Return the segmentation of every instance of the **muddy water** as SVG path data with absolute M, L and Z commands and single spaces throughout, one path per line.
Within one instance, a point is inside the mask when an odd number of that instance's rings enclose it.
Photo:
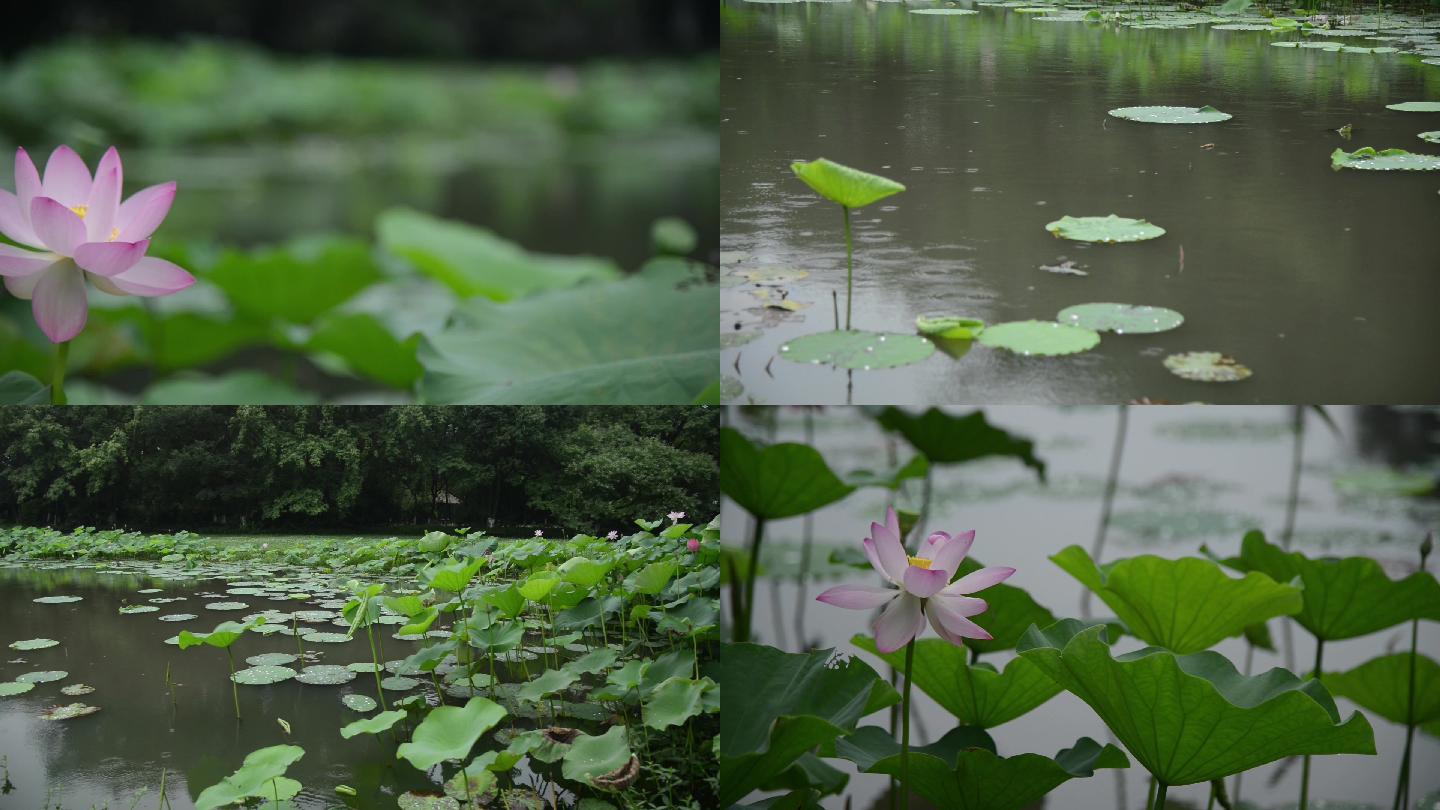
M 1276 538 L 1283 524 L 1292 456 L 1288 427 L 1291 409 L 1282 407 L 1214 408 L 1131 408 L 1114 515 L 1104 559 L 1150 552 L 1171 556 L 1194 554 L 1203 542 L 1221 553 L 1237 552 L 1244 529 L 1259 526 Z M 1012 583 L 1027 590 L 1058 616 L 1078 616 L 1081 588 L 1046 557 L 1074 542 L 1089 547 L 1094 540 L 1117 420 L 1114 409 L 987 408 L 989 421 L 1037 441 L 1037 453 L 1050 467 L 1045 488 L 1018 461 L 999 460 L 942 468 L 935 478 L 932 530 L 978 530 L 973 555 L 984 563 L 1016 566 Z M 1304 446 L 1301 500 L 1294 537 L 1295 547 L 1311 554 L 1372 554 L 1396 577 L 1414 568 L 1416 547 L 1425 530 L 1440 529 L 1440 511 L 1433 500 L 1339 495 L 1334 480 L 1350 470 L 1437 463 L 1436 421 L 1370 409 L 1331 408 L 1342 433 L 1337 439 L 1316 417 L 1309 417 Z M 832 569 L 798 589 L 792 577 L 763 579 L 758 585 L 754 630 L 760 642 L 790 649 L 831 647 L 853 654 L 849 638 L 868 627 L 866 614 L 832 608 L 813 601 L 819 590 L 841 581 L 866 581 L 863 573 Z M 1372 716 L 1379 757 L 1341 756 L 1318 759 L 1312 771 L 1311 798 L 1372 801 L 1389 808 L 1405 729 Z M 1082 735 L 1104 741 L 1107 729 L 1084 703 L 1064 693 L 1029 714 L 993 731 L 1002 756 L 1034 751 L 1052 756 Z M 881 467 L 891 451 L 884 435 L 856 410 L 835 408 L 813 417 L 815 443 L 836 471 Z M 1081 810 L 1142 807 L 1147 786 L 1143 769 L 1070 781 L 1049 795 L 1046 807 Z M 815 559 L 825 559 L 830 549 L 860 542 L 870 521 L 884 514 L 884 490 L 862 490 L 814 515 Z M 1349 669 L 1375 656 L 1408 647 L 1409 629 L 1397 628 L 1325 647 L 1326 669 Z M 1241 797 L 1267 807 L 1297 800 L 1299 766 L 1268 766 L 1246 774 Z M 731 410 L 731 421 L 753 435 L 802 442 L 806 434 L 803 413 L 788 409 Z M 767 567 L 793 572 L 804 527 L 803 518 L 769 523 L 766 542 L 776 553 Z M 953 725 L 950 715 L 917 691 L 916 716 L 922 740 L 932 741 Z M 886 778 L 853 775 L 848 789 L 855 808 L 880 801 Z M 748 536 L 746 515 L 727 501 L 724 514 L 726 540 L 733 544 Z M 1440 761 L 1440 740 L 1417 733 L 1415 762 Z M 1170 800 L 1204 808 L 1207 792 L 1201 785 L 1170 790 Z M 1413 784 L 1417 797 L 1440 788 L 1440 772 L 1420 767 Z M 1422 622 L 1420 649 L 1440 657 L 1440 626 Z M 1313 659 L 1314 647 L 1302 629 L 1295 632 L 1297 670 Z M 1254 673 L 1286 664 L 1284 656 L 1258 651 L 1252 663 Z M 1235 639 L 1215 647 L 1243 667 L 1246 646 Z M 919 486 L 898 501 L 911 509 L 919 506 Z M 910 457 L 903 444 L 893 450 L 902 462 Z M 1357 708 L 1344 699 L 1337 701 L 1345 715 Z M 1121 651 L 1141 646 L 1133 639 L 1124 640 Z M 1001 653 L 993 663 L 1000 667 L 1012 656 Z M 755 413 L 778 422 L 753 422 Z M 826 807 L 847 806 L 832 796 Z M 880 714 L 866 722 L 887 722 Z
M 721 366 L 742 385 L 727 400 L 742 403 L 1112 403 L 1139 398 L 1237 403 L 1440 401 L 1440 377 L 1416 370 L 1436 367 L 1440 328 L 1430 305 L 1440 297 L 1440 240 L 1435 237 L 1440 172 L 1331 171 L 1330 152 L 1369 146 L 1436 154 L 1416 133 L 1440 128 L 1440 114 L 1388 112 L 1386 103 L 1440 98 L 1440 68 L 1411 55 L 1333 53 L 1269 45 L 1299 35 L 1210 29 L 1146 30 L 1080 22 L 1047 22 L 1000 7 L 967 16 L 916 15 L 899 2 L 755 3 L 729 0 L 723 5 L 721 228 L 731 272 L 779 267 L 810 273 L 782 289 L 803 311 L 756 316 L 750 285 L 726 289 L 722 333 L 760 336 L 726 352 Z M 1187 318 L 1179 329 L 1159 335 L 1105 336 L 1097 350 L 1071 357 L 1027 358 L 977 345 L 958 359 L 938 353 L 910 368 L 853 373 L 784 362 L 776 354 L 787 339 L 834 328 L 832 293 L 844 315 L 845 257 L 840 210 L 792 176 L 789 162 L 822 156 L 897 179 L 909 190 L 855 212 L 855 328 L 913 334 L 916 314 L 941 311 L 997 322 L 1054 318 L 1061 308 L 1090 301 L 1169 306 Z M 1044 225 L 1061 217 L 1114 214 L 1151 220 L 1167 235 L 1144 243 L 1090 246 L 1051 237 Z M 1172 376 L 1160 362 L 1170 352 L 1224 351 L 1256 371 L 1250 381 L 1228 386 L 1189 382 Z M 1128 105 L 1208 105 L 1234 115 L 1229 122 L 1199 126 L 1139 124 L 1107 117 L 1107 110 Z M 1087 276 L 1045 272 L 1068 261 Z M 1333 131 L 1352 124 L 1349 142 Z

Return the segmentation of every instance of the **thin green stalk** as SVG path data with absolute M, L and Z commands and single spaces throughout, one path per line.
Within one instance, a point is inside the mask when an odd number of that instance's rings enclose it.
M 743 606 L 741 614 L 741 621 L 735 629 L 734 642 L 748 642 L 751 637 L 751 627 L 754 609 L 754 589 L 765 525 L 765 519 L 756 517 L 753 529 L 748 566 L 744 584 Z
M 1119 406 L 1118 419 L 1109 472 L 1102 502 L 1102 511 L 1095 541 L 1092 547 L 1091 556 L 1098 566 L 1100 562 L 1111 519 L 1114 499 L 1118 484 L 1118 478 L 1128 427 L 1128 405 L 1123 404 Z M 1087 619 L 1090 615 L 1090 601 L 1093 593 L 1088 587 L 1082 590 L 1081 607 L 1081 616 Z
M 225 650 L 229 664 L 230 676 L 232 687 L 232 696 L 234 703 L 235 715 L 237 720 L 241 719 L 240 709 L 238 703 L 238 688 L 234 678 L 234 671 L 233 655 L 230 648 L 226 646 Z
M 813 512 L 805 515 L 803 519 L 803 534 L 800 566 L 796 578 L 797 591 L 794 615 L 794 631 L 798 647 L 804 648 L 805 632 L 805 613 L 809 600 L 806 586 L 810 572 L 813 537 Z M 803 412 L 805 441 L 807 445 L 813 446 L 814 440 L 813 409 L 806 408 Z
M 844 229 L 847 257 L 847 297 L 846 320 L 845 326 L 846 330 L 851 330 L 851 315 L 852 307 L 851 303 L 853 282 L 853 251 L 851 231 L 850 208 L 842 206 L 844 221 Z
M 292 633 L 296 639 L 300 658 L 303 661 L 305 653 L 304 654 L 303 642 L 299 633 L 297 621 L 292 614 Z
M 157 805 L 157 810 L 165 810 L 169 805 L 166 790 L 168 773 L 167 769 L 162 767 L 162 773 L 159 792 L 159 801 Z
M 366 624 L 367 635 L 372 653 L 373 673 L 377 689 L 377 697 L 381 705 L 382 711 L 388 711 L 388 707 L 385 702 L 379 671 L 380 666 L 373 633 L 372 625 Z
M 68 358 L 69 342 L 63 342 L 56 345 L 56 358 L 52 369 L 51 392 L 51 405 L 64 405 L 68 403 L 64 390 L 64 383 Z
M 1412 621 L 1412 641 L 1408 677 L 1406 739 L 1393 807 L 1394 810 L 1401 808 L 1409 801 L 1410 764 L 1415 725 L 1414 718 L 1414 707 L 1416 688 L 1416 672 L 1418 641 L 1418 619 Z M 1433 546 L 1433 537 L 1428 534 L 1420 549 L 1420 572 L 1425 571 L 1427 558 Z
M 1149 785 L 1147 793 L 1146 808 L 1151 808 L 1154 804 L 1154 799 L 1156 791 L 1157 781 L 1153 775 L 1151 775 L 1149 781 Z
M 1307 754 L 1303 759 L 1300 797 L 1297 810 L 1308 810 L 1308 786 L 1310 771 L 1311 757 Z M 1316 638 L 1316 657 L 1312 679 L 1318 679 L 1321 673 L 1323 656 L 1323 639 Z
M 1156 780 L 1157 787 L 1154 806 L 1154 810 L 1161 810 L 1165 807 L 1167 790 L 1168 788 L 1167 784 L 1162 780 Z
M 910 807 L 910 791 L 909 768 L 911 697 L 914 645 L 914 638 L 906 644 L 905 667 L 904 675 L 905 681 L 903 694 L 902 717 L 901 785 L 905 808 Z

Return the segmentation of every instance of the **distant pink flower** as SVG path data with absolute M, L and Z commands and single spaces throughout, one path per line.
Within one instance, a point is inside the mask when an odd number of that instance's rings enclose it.
M 34 251 L 0 244 L 0 275 L 11 294 L 32 301 L 32 311 L 41 329 L 54 344 L 69 341 L 82 331 L 88 318 L 87 279 L 98 289 L 109 294 L 157 297 L 173 294 L 192 286 L 195 277 L 171 262 L 145 256 L 152 234 L 167 215 L 176 192 L 175 182 L 145 188 L 122 203 L 122 163 L 114 146 L 102 156 L 93 179 L 83 160 L 68 145 L 55 148 L 47 163 L 43 180 L 24 148 L 17 149 L 15 164 L 16 193 L 0 190 L 0 233 Z
M 700 547 L 700 540 L 692 538 L 687 541 L 687 548 L 690 553 L 695 553 L 699 551 Z
M 677 522 L 685 517 L 685 512 L 671 512 L 666 516 L 673 522 Z
M 612 530 L 605 536 L 609 540 L 617 540 L 619 537 L 618 531 Z
M 872 523 L 870 536 L 862 542 L 873 569 L 897 588 L 852 584 L 836 586 L 819 595 L 816 600 L 847 609 L 868 610 L 886 606 L 873 627 L 878 650 L 888 653 L 902 648 L 922 632 L 927 618 L 939 636 L 955 645 L 962 645 L 963 638 L 990 639 L 991 635 L 968 618 L 984 612 L 988 606 L 985 600 L 966 596 L 999 583 L 1013 574 L 1016 569 L 1008 567 L 985 567 L 950 582 L 974 541 L 975 531 L 952 536 L 941 531 L 929 535 L 918 557 L 908 557 L 902 543 L 898 521 L 893 508 L 888 511 L 886 525 Z
M 534 537 L 542 537 L 543 535 L 543 530 L 536 529 L 534 533 Z

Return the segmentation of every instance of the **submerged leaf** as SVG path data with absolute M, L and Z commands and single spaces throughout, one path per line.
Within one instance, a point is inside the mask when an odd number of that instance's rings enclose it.
M 1049 321 L 1030 320 L 1005 323 L 990 326 L 978 337 L 978 342 L 987 346 L 1006 349 L 1027 356 L 1051 356 L 1072 354 L 1089 350 L 1100 343 L 1100 335 L 1093 330 Z
M 830 365 L 839 368 L 862 370 L 893 368 L 917 363 L 930 357 L 935 351 L 934 344 L 920 336 L 869 332 L 856 330 L 838 330 L 801 336 L 782 345 L 779 350 L 780 357 L 792 362 Z
M 1164 366 L 1177 376 L 1190 380 L 1208 382 L 1230 382 L 1241 381 L 1250 377 L 1252 373 L 1251 369 L 1239 363 L 1233 358 L 1217 352 L 1187 352 L 1168 356 L 1164 361 Z
M 1242 676 L 1224 656 L 1208 651 L 1182 656 L 1152 646 L 1114 658 L 1100 635 L 1105 628 L 1067 619 L 1043 630 L 1030 630 L 1017 651 L 1090 706 L 1126 748 L 1154 777 L 1174 786 L 1211 781 L 1286 757 L 1304 754 L 1375 754 L 1373 731 L 1363 715 L 1357 712 L 1343 723 L 1331 697 L 1318 680 L 1302 680 L 1279 667 L 1254 677 Z
M 860 208 L 905 190 L 905 186 L 893 180 L 834 162 L 824 158 L 806 162 L 795 162 L 791 164 L 792 172 L 822 196 L 847 208 Z

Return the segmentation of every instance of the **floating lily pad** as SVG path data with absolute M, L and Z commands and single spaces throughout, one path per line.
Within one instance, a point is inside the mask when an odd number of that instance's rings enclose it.
M 1405 102 L 1386 105 L 1388 109 L 1400 111 L 1419 112 L 1440 112 L 1440 101 L 1422 101 L 1418 102 Z
M 73 684 L 63 687 L 61 690 L 62 694 L 69 696 L 80 696 L 92 693 L 96 691 L 95 687 L 84 684 Z
M 742 272 L 737 275 L 749 283 L 761 286 L 783 286 L 800 280 L 809 276 L 809 272 L 804 270 L 781 267 L 763 267 Z
M 977 339 L 981 344 L 995 348 L 1003 348 L 1026 356 L 1050 356 L 1071 354 L 1086 351 L 1099 344 L 1101 336 L 1095 331 L 1075 326 L 1046 321 L 1031 320 L 998 324 L 986 328 Z
M 59 641 L 43 638 L 32 639 L 13 642 L 8 645 L 11 649 L 26 651 L 43 649 L 59 645 Z
M 415 688 L 421 682 L 413 678 L 402 676 L 392 676 L 383 679 L 380 684 L 383 689 L 389 691 L 406 691 Z
M 266 685 L 276 683 L 296 677 L 296 671 L 288 667 L 275 665 L 259 665 L 234 672 L 233 679 L 236 683 L 244 685 Z M 314 683 L 313 679 L 306 683 Z
M 342 643 L 350 640 L 350 636 L 344 633 L 328 632 L 309 632 L 302 634 L 301 638 L 305 641 L 312 643 Z
M 915 14 L 952 16 L 971 15 L 978 14 L 978 11 L 969 9 L 949 8 L 930 8 L 926 9 L 911 9 L 910 13 Z M 1040 11 L 1048 11 L 1051 9 L 1040 9 Z
M 171 622 L 185 621 L 198 618 L 197 614 L 180 613 L 178 614 L 170 614 L 158 617 L 157 618 L 158 621 Z
M 159 607 L 152 605 L 126 605 L 118 609 L 119 614 L 135 614 L 155 612 L 159 612 Z
M 900 367 L 922 361 L 934 353 L 936 347 L 928 340 L 919 336 L 868 332 L 852 330 L 840 330 L 802 336 L 782 345 L 779 351 L 782 358 L 799 363 L 827 364 L 840 368 L 863 370 Z
M 1435 143 L 1440 143 L 1440 130 L 1435 131 L 1430 131 L 1419 133 L 1418 137 L 1428 142 Z
M 160 588 L 146 588 L 137 590 L 136 593 L 143 594 L 161 593 L 164 590 Z
M 1182 324 L 1184 319 L 1180 313 L 1169 308 L 1115 303 L 1091 303 L 1072 306 L 1061 311 L 1057 316 L 1058 322 L 1097 331 L 1112 331 L 1118 334 L 1143 334 L 1163 332 L 1176 328 Z
M 1413 171 L 1440 170 L 1440 156 L 1417 154 L 1396 148 L 1382 150 L 1378 151 L 1370 147 L 1362 147 L 1349 154 L 1338 148 L 1332 153 L 1332 168 L 1336 170 L 1344 168 L 1371 170 L 1408 170 Z
M 923 334 L 946 339 L 974 339 L 985 329 L 985 322 L 979 319 L 953 315 L 935 313 L 916 316 L 916 329 Z
M 16 678 L 16 682 L 36 683 L 34 684 L 51 682 L 60 680 L 68 676 L 68 672 L 64 671 L 37 671 L 20 675 Z
M 1109 115 L 1122 119 L 1140 122 L 1166 124 L 1192 124 L 1213 123 L 1228 120 L 1233 117 L 1210 106 L 1195 108 L 1175 106 L 1140 106 L 1113 109 L 1109 111 Z
M 356 662 L 345 665 L 347 668 L 355 672 L 364 674 L 371 673 L 378 671 L 383 671 L 383 666 L 370 662 Z
M 291 614 L 296 620 L 304 622 L 317 622 L 328 621 L 337 617 L 340 615 L 333 611 L 325 610 L 302 610 L 300 611 L 295 611 Z
M 82 601 L 83 597 L 75 596 L 48 596 L 34 599 L 32 602 L 44 604 L 61 604 Z
M 217 602 L 204 605 L 207 609 L 223 611 L 243 610 L 249 607 L 247 604 L 239 602 Z
M 252 666 L 280 666 L 296 661 L 298 657 L 294 654 L 274 652 L 247 657 L 246 662 Z
M 377 703 L 375 699 L 364 695 L 356 694 L 347 694 L 342 697 L 342 703 L 348 708 L 354 711 L 361 712 L 367 712 L 377 708 Z
M 329 665 L 314 665 L 304 668 L 300 674 L 295 677 L 296 681 L 310 685 L 337 685 L 347 683 L 356 678 L 356 673 L 343 666 Z
M 65 706 L 57 706 L 40 715 L 42 719 L 54 721 L 71 719 L 99 712 L 99 707 L 76 702 Z
M 1168 356 L 1163 363 L 1172 373 L 1185 379 L 1208 382 L 1234 382 L 1249 378 L 1253 374 L 1249 368 L 1239 363 L 1233 358 L 1217 352 L 1187 352 Z
M 1113 214 L 1106 216 L 1073 217 L 1067 216 L 1046 225 L 1046 229 L 1058 237 L 1087 242 L 1110 243 L 1136 242 L 1156 238 L 1166 233 L 1164 229 L 1142 219 L 1124 218 Z
M 13 682 L 0 682 L 0 697 L 9 697 L 25 693 L 33 689 L 36 684 L 26 681 L 17 681 Z

